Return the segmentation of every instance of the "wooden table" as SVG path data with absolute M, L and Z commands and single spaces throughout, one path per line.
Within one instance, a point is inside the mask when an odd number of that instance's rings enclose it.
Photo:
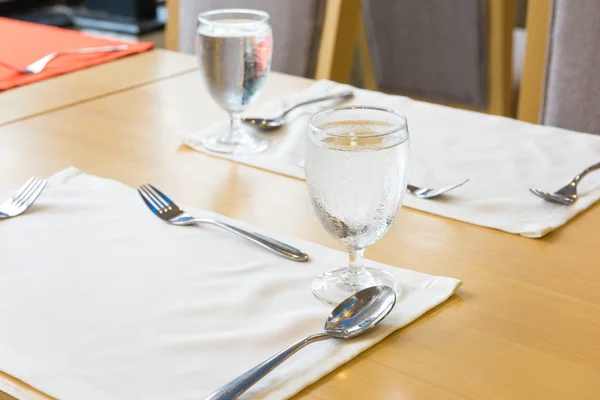
M 303 391 L 297 398 L 315 399 L 597 399 L 600 392 L 600 262 L 597 249 L 600 244 L 600 208 L 598 204 L 544 239 L 529 239 L 404 208 L 386 236 L 366 252 L 368 258 L 396 266 L 463 279 L 464 285 L 455 297 Z M 0 175 L 0 192 L 15 186 L 32 174 L 49 175 L 72 164 L 92 174 L 110 177 L 133 186 L 150 180 L 182 202 L 332 247 L 336 244 L 320 226 L 309 203 L 305 182 L 201 154 L 180 146 L 175 135 L 225 116 L 200 89 L 199 73 L 187 73 L 1 127 L 0 168 L 12 173 Z M 307 86 L 311 81 L 274 74 L 259 101 L 263 102 Z M 0 380 L 2 390 L 15 393 L 16 386 L 22 398 L 46 398 L 4 374 Z
M 88 68 L 35 83 L 0 92 L 0 126 L 5 124 L 73 105 L 79 102 L 101 97 L 120 91 L 135 87 L 197 69 L 197 62 L 189 56 L 157 49 L 151 51 L 126 57 L 115 61 Z

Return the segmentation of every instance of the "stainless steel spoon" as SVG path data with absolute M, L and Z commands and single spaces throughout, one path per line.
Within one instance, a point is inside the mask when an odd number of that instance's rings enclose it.
M 206 397 L 205 400 L 231 400 L 237 398 L 281 363 L 302 348 L 311 343 L 331 338 L 342 339 L 348 339 L 358 336 L 373 327 L 385 318 L 394 307 L 396 300 L 395 292 L 387 286 L 374 286 L 358 292 L 345 300 L 332 311 L 325 324 L 324 332 L 309 336 L 299 341 L 236 378 Z
M 258 130 L 269 131 L 277 129 L 284 125 L 285 121 L 284 118 L 288 113 L 297 108 L 307 105 L 319 102 L 338 99 L 341 100 L 353 97 L 353 91 L 346 91 L 336 94 L 317 98 L 305 101 L 294 105 L 285 109 L 277 116 L 273 118 L 242 118 L 242 122 Z

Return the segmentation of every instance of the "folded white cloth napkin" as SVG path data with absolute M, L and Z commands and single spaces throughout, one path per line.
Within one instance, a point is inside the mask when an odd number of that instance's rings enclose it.
M 343 104 L 364 104 L 388 107 L 404 114 L 408 119 L 411 141 L 410 184 L 423 187 L 439 187 L 471 178 L 466 185 L 450 193 L 444 198 L 425 200 L 405 196 L 404 205 L 416 209 L 466 222 L 535 238 L 541 237 L 564 224 L 600 198 L 600 172 L 588 176 L 581 183 L 580 199 L 573 205 L 566 207 L 546 202 L 530 193 L 529 187 L 552 192 L 567 184 L 577 173 L 600 160 L 600 136 L 531 124 L 507 118 L 452 108 L 366 90 L 355 89 L 355 98 Z M 221 156 L 249 165 L 303 179 L 304 171 L 296 163 L 304 158 L 304 143 L 308 119 L 320 106 L 314 105 L 309 108 L 302 108 L 302 114 L 295 114 L 284 128 L 273 138 L 269 150 L 261 154 L 246 156 Z M 282 101 L 292 104 L 298 101 L 340 91 L 350 87 L 329 81 L 319 81 L 305 90 L 287 97 Z M 221 121 L 200 131 L 185 134 L 182 139 L 185 144 L 197 150 L 206 152 L 201 143 L 203 137 L 214 132 L 216 127 L 226 125 L 228 121 Z M 272 115 L 282 102 L 270 102 L 262 108 L 263 115 Z
M 134 190 L 117 182 L 87 175 L 71 168 L 51 177 L 48 187 L 32 209 L 21 217 L 0 221 L 0 369 L 59 399 L 136 399 L 200 399 L 233 378 L 306 335 L 320 332 L 332 307 L 317 301 L 309 290 L 313 277 L 333 266 L 347 262 L 343 253 L 311 243 L 268 233 L 303 250 L 312 257 L 309 263 L 293 263 L 226 232 L 208 227 L 180 227 L 169 225 L 151 214 Z M 350 341 L 324 341 L 308 346 L 271 373 L 249 392 L 258 399 L 286 399 L 449 298 L 461 284 L 457 279 L 433 276 L 371 262 L 367 263 L 389 271 L 401 280 L 404 292 L 391 314 L 376 330 Z M 186 208 L 199 216 L 208 212 Z M 233 223 L 259 231 L 240 222 Z

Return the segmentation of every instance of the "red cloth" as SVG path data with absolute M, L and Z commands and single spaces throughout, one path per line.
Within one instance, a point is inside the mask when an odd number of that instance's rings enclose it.
M 27 84 L 110 61 L 136 53 L 140 53 L 152 48 L 153 44 L 148 42 L 138 43 L 132 43 L 90 36 L 80 32 L 14 20 L 0 17 L 0 90 Z M 49 53 L 80 48 L 116 45 L 129 44 L 128 50 L 106 53 L 95 53 L 80 55 L 69 55 L 61 56 L 50 62 L 46 68 L 39 74 L 21 74 L 15 71 L 14 68 L 21 69 Z

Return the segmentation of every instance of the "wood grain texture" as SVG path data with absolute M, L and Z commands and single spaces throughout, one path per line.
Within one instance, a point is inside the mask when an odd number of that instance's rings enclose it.
M 488 32 L 489 59 L 488 64 L 489 68 L 488 93 L 489 91 L 488 110 L 490 114 L 509 116 L 513 116 L 512 99 L 513 93 L 512 72 L 513 30 L 515 26 L 516 12 L 516 0 L 489 0 L 489 34 Z
M 463 279 L 464 285 L 455 297 L 301 392 L 296 398 L 321 400 L 367 399 L 597 399 L 600 388 L 600 261 L 598 256 L 600 207 L 596 205 L 547 237 L 535 240 L 459 222 L 404 208 L 386 236 L 367 250 L 367 258 L 405 268 Z M 150 180 L 179 202 L 211 210 L 288 235 L 335 247 L 335 243 L 321 227 L 313 212 L 304 182 L 195 152 L 181 145 L 175 135 L 226 116 L 201 89 L 199 74 L 189 73 L 36 117 L 0 128 L 0 168 L 11 173 L 0 175 L 0 192 L 7 192 L 33 174 L 49 175 L 72 164 L 89 173 L 116 179 L 132 186 Z M 309 80 L 273 74 L 259 102 L 264 102 L 310 85 Z M 6 375 L 0 375 L 0 389 L 16 385 L 23 386 Z M 22 399 L 41 399 L 46 397 L 30 393 Z
M 167 13 L 168 11 L 167 22 L 165 27 L 166 43 L 166 47 L 168 50 L 177 51 L 179 50 L 179 6 L 180 8 L 179 0 L 167 0 Z
M 328 79 L 343 83 L 347 83 L 350 78 L 356 41 L 359 31 L 360 17 L 362 0 L 327 0 L 323 29 L 319 50 L 315 75 L 315 79 Z
M 10 395 L 5 392 L 0 391 L 0 400 L 17 400 L 16 398 Z
M 526 25 L 527 35 L 527 39 L 521 84 L 519 97 L 518 112 L 518 119 L 529 122 L 536 123 L 540 123 L 545 81 L 545 73 L 547 58 L 550 25 L 552 10 L 552 0 L 529 0 Z
M 116 92 L 148 83 L 185 72 L 191 71 L 197 68 L 197 62 L 189 57 L 179 54 L 157 49 L 148 52 L 134 55 L 107 63 L 52 78 L 39 82 L 0 92 L 0 126 L 9 123 L 72 105 L 85 100 L 104 96 Z

